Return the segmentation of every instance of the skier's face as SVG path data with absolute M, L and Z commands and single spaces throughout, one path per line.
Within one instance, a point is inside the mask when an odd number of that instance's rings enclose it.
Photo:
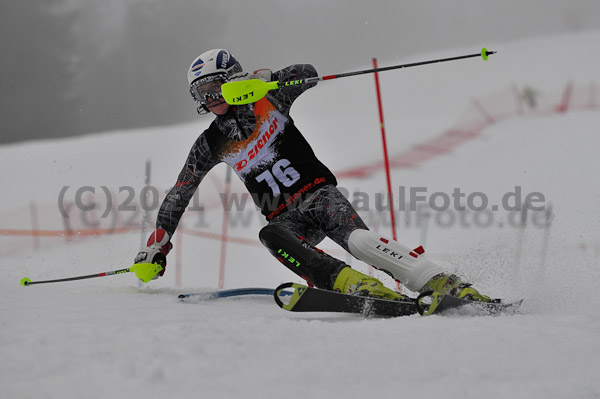
M 199 103 L 203 104 L 208 110 L 217 115 L 223 115 L 228 112 L 229 104 L 226 103 L 221 94 L 221 86 L 223 82 L 220 80 L 215 80 L 199 85 L 192 85 L 192 90 L 195 97 Z
M 206 104 L 207 109 L 216 115 L 223 115 L 228 112 L 229 105 L 225 101 L 223 97 L 219 97 L 218 99 L 209 99 Z

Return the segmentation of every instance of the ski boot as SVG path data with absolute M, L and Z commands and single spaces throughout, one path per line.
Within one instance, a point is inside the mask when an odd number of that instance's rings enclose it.
M 390 300 L 404 300 L 406 297 L 384 286 L 382 282 L 375 278 L 361 273 L 349 267 L 344 267 L 339 273 L 334 281 L 333 290 L 339 292 L 347 294 L 356 295 L 367 296 Z
M 491 298 L 480 293 L 468 283 L 461 281 L 459 277 L 453 274 L 448 275 L 448 274 L 443 273 L 435 276 L 428 281 L 420 290 L 421 294 L 428 291 L 434 291 L 459 298 L 483 302 L 494 302 Z

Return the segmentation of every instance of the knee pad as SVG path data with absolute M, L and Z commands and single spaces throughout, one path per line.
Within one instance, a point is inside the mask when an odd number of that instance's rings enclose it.
M 389 274 L 399 281 L 412 291 L 419 291 L 430 279 L 436 275 L 444 272 L 442 268 L 424 257 L 424 250 L 422 247 L 412 250 L 395 241 L 368 230 L 358 229 L 352 232 L 348 240 L 348 244 L 351 254 L 358 259 L 375 267 Z

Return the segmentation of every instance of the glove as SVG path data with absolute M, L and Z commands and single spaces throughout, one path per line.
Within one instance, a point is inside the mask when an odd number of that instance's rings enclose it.
M 272 71 L 269 69 L 260 69 L 253 72 L 242 72 L 234 74 L 229 77 L 228 82 L 248 80 L 251 79 L 259 79 L 268 82 L 272 80 Z
M 163 268 L 160 271 L 145 269 L 142 276 L 142 270 L 136 270 L 136 274 L 142 281 L 146 282 L 157 279 L 159 276 L 163 276 L 166 268 L 167 263 L 166 256 L 173 247 L 168 233 L 163 229 L 156 229 L 150 236 L 147 242 L 147 247 L 140 250 L 134 260 L 134 264 L 146 263 L 159 265 Z

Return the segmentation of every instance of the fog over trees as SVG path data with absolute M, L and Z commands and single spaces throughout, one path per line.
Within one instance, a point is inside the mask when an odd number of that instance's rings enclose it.
M 593 0 L 552 1 L 538 0 L 523 2 L 519 0 L 491 1 L 472 0 L 388 1 L 309 0 L 301 2 L 282 0 L 223 0 L 212 2 L 193 0 L 39 0 L 10 1 L 0 4 L 0 144 L 32 139 L 61 137 L 124 128 L 178 123 L 195 119 L 195 106 L 188 94 L 186 69 L 195 56 L 211 48 L 228 48 L 248 70 L 263 67 L 277 69 L 293 63 L 313 63 L 322 75 L 369 67 L 371 57 L 379 57 L 380 66 L 420 52 L 470 45 L 475 46 L 533 36 L 600 28 L 600 2 Z

